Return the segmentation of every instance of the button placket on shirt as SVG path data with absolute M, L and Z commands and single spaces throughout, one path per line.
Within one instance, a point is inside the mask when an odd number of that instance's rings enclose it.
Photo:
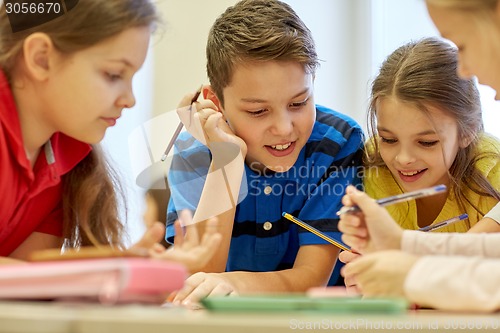
M 267 231 L 271 230 L 272 228 L 272 223 L 268 221 L 266 221 L 263 225 L 263 229 Z M 264 194 L 267 196 L 269 196 L 272 192 L 272 187 L 270 186 L 265 186 L 264 190 Z

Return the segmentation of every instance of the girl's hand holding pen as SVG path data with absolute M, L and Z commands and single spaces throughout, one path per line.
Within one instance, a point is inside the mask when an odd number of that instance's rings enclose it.
M 363 192 L 356 190 L 354 186 L 349 186 L 341 202 L 346 206 L 358 205 L 360 212 L 340 214 L 339 230 L 343 233 L 342 240 L 362 255 L 344 252 L 339 255 L 340 260 L 346 264 L 341 270 L 341 274 L 344 278 L 346 287 L 349 292 L 361 294 L 365 296 L 386 296 L 404 297 L 404 282 L 408 273 L 418 258 L 400 251 L 380 251 L 390 249 L 400 249 L 400 245 L 403 231 L 390 216 L 386 209 L 382 207 L 373 199 L 368 196 Z
M 357 205 L 361 211 L 356 213 L 340 214 L 339 230 L 343 233 L 342 240 L 358 252 L 363 254 L 362 256 L 351 253 L 341 253 L 340 260 L 346 264 L 341 270 L 341 274 L 344 278 L 345 284 L 348 291 L 370 297 L 377 296 L 383 296 L 404 297 L 404 282 L 408 273 L 418 258 L 400 251 L 380 251 L 388 249 L 400 249 L 402 230 L 383 207 L 377 204 L 375 200 L 350 185 L 342 201 L 345 206 Z
M 376 203 L 376 201 L 368 196 L 364 192 L 358 191 L 354 186 L 349 186 L 346 190 L 346 194 L 341 201 L 346 206 L 352 206 L 357 205 L 361 211 L 353 214 L 349 213 L 340 215 L 339 229 L 343 234 L 341 240 L 361 254 L 369 253 L 381 250 L 394 249 L 400 249 L 401 239 L 404 230 L 396 223 L 385 209 Z

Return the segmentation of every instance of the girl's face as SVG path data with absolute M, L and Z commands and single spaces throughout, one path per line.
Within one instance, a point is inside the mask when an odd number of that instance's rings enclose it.
M 149 43 L 150 31 L 149 27 L 139 27 L 126 30 L 119 34 L 93 46 L 68 56 L 63 54 L 56 56 L 56 60 L 53 64 L 52 74 L 45 84 L 40 92 L 42 106 L 42 122 L 50 132 L 61 132 L 80 141 L 92 144 L 101 141 L 107 129 L 115 125 L 124 108 L 129 108 L 135 105 L 135 100 L 132 89 L 132 78 L 142 65 L 145 59 Z
M 500 18 L 500 14 L 493 12 L 482 17 L 475 15 L 463 10 L 454 10 L 431 5 L 427 3 L 428 11 L 434 23 L 443 37 L 453 42 L 457 47 L 459 51 L 459 66 L 458 73 L 461 77 L 468 78 L 472 76 L 476 76 L 481 84 L 489 85 L 497 91 L 496 100 L 500 99 L 500 60 Z
M 441 110 L 433 107 L 428 107 L 429 115 L 418 109 L 415 105 L 403 102 L 393 97 L 378 98 L 376 105 L 380 155 L 396 180 L 406 192 L 441 184 L 449 185 L 448 171 L 452 164 L 460 147 L 456 121 Z

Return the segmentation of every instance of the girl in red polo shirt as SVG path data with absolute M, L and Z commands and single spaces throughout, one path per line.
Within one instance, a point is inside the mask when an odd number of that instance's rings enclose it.
M 0 256 L 24 260 L 35 250 L 50 248 L 106 244 L 121 248 L 124 228 L 118 217 L 116 181 L 98 145 L 108 128 L 114 126 L 123 109 L 132 107 L 135 103 L 132 87 L 132 78 L 144 62 L 152 29 L 158 20 L 154 5 L 148 0 L 65 0 L 65 8 L 55 7 L 45 8 L 46 4 L 33 1 L 32 10 L 24 15 L 21 7 L 7 0 L 0 10 L 0 191 Z M 189 254 L 192 244 L 180 250 L 167 252 L 157 251 L 157 255 L 184 261 L 186 253 L 191 263 L 207 259 L 219 236 L 213 232 L 196 250 L 206 254 L 195 261 Z M 164 230 L 158 225 L 149 229 L 137 246 L 156 247 L 155 243 L 162 239 Z

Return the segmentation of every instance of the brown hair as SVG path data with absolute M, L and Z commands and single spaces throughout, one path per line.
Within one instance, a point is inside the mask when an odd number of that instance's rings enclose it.
M 241 63 L 251 61 L 294 61 L 303 65 L 307 73 L 314 73 L 319 64 L 312 35 L 308 28 L 288 4 L 275 0 L 243 0 L 226 10 L 215 22 L 210 30 L 206 49 L 207 61 L 207 74 L 213 90 L 223 104 L 223 89 L 230 84 L 235 66 Z
M 458 60 L 456 48 L 446 42 L 436 38 L 426 38 L 418 41 L 412 42 L 398 48 L 384 61 L 377 76 L 372 84 L 371 96 L 368 114 L 368 129 L 374 149 L 367 149 L 366 163 L 371 166 L 385 166 L 380 154 L 377 137 L 376 124 L 377 118 L 376 111 L 377 99 L 388 97 L 394 97 L 403 102 L 412 104 L 428 115 L 428 106 L 434 106 L 454 118 L 457 124 L 459 138 L 467 138 L 471 141 L 467 147 L 459 149 L 452 165 L 449 170 L 449 174 L 455 196 L 462 207 L 464 200 L 468 201 L 464 194 L 465 189 L 468 188 L 482 196 L 489 196 L 500 200 L 500 194 L 476 167 L 476 163 L 485 158 L 499 158 L 493 153 L 479 153 L 477 148 L 480 136 L 484 134 L 481 108 L 478 90 L 473 80 L 460 78 L 457 73 Z
M 25 38 L 36 31 L 47 34 L 60 52 L 70 54 L 86 49 L 129 28 L 148 26 L 153 29 L 159 21 L 155 7 L 150 0 L 80 0 L 75 7 L 60 17 L 29 29 L 13 33 L 3 5 L 0 11 L 0 67 L 8 78 L 22 54 L 22 48 Z M 62 178 L 65 246 L 72 247 L 87 245 L 109 244 L 123 247 L 124 227 L 119 218 L 118 209 L 119 205 L 117 196 L 124 197 L 112 170 L 107 163 L 101 150 L 98 145 L 94 145 L 91 153 L 72 170 Z

